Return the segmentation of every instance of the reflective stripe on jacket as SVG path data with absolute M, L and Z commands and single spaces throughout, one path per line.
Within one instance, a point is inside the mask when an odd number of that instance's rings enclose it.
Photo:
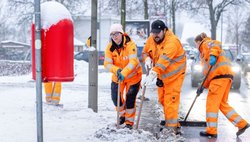
M 137 48 L 135 44 L 130 38 L 128 35 L 124 34 L 123 37 L 123 47 L 119 49 L 114 49 L 114 47 L 111 41 L 107 46 L 105 51 L 105 55 L 104 66 L 109 72 L 113 73 L 112 77 L 112 81 L 117 82 L 118 82 L 118 80 L 116 74 L 118 69 L 122 69 L 122 76 L 123 74 L 125 78 L 124 80 L 125 82 L 136 83 L 140 81 L 142 76 L 142 67 L 137 56 Z
M 173 31 L 168 30 L 165 34 L 164 40 L 159 44 L 156 44 L 152 36 L 152 35 L 149 37 L 142 52 L 142 57 L 144 62 L 146 58 L 146 57 L 150 57 L 153 61 L 154 66 L 153 70 L 157 72 L 159 78 L 165 83 L 172 82 L 182 74 L 185 73 L 186 67 L 186 57 L 185 52 L 180 42 L 176 36 L 171 32 Z
M 223 75 L 231 75 L 233 76 L 234 74 L 231 68 L 231 62 L 225 55 L 225 53 L 221 46 L 221 42 L 214 40 L 209 39 L 211 38 L 205 38 L 201 43 L 199 49 L 201 54 L 200 55 L 201 60 L 204 67 L 203 73 L 204 77 L 207 73 L 210 67 L 210 63 L 209 63 L 211 54 L 212 55 L 215 56 L 217 60 L 215 65 L 213 66 L 205 83 L 204 82 L 204 87 L 206 87 L 207 88 L 211 80 L 215 78 L 216 77 Z

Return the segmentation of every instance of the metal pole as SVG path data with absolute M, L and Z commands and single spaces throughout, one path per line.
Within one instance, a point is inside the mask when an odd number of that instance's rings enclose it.
M 223 12 L 221 12 L 221 44 L 223 41 Z
M 126 28 L 126 0 L 122 0 L 121 3 L 121 24 L 123 27 L 124 32 Z
M 99 1 L 99 19 L 98 17 L 99 21 L 98 27 L 99 31 L 99 51 L 101 51 L 101 44 L 102 46 L 101 42 L 102 44 L 101 39 L 101 9 L 102 5 L 100 4 L 103 2 Z
M 42 102 L 42 86 L 41 65 L 41 21 L 40 4 L 40 0 L 34 0 L 35 6 L 35 52 L 36 70 L 36 109 L 37 127 L 37 142 L 43 142 L 43 116 L 42 111 L 43 113 Z
M 93 50 L 95 51 L 90 51 L 89 58 L 89 92 L 88 97 L 89 95 L 88 103 L 88 107 L 93 109 L 94 112 L 97 112 L 98 110 L 97 103 L 98 105 L 98 87 L 97 89 L 98 83 L 98 74 L 97 72 L 98 68 L 98 64 L 97 64 L 99 60 L 97 60 L 97 50 Z M 97 49 L 96 47 L 97 27 L 97 0 L 92 0 L 91 9 L 91 46 Z

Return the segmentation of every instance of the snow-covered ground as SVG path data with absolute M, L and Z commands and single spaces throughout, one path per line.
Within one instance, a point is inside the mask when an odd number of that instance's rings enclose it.
M 110 141 L 156 141 L 156 139 L 152 133 L 142 130 L 143 129 L 135 130 L 121 129 L 117 130 L 115 126 L 116 118 L 116 113 L 110 94 L 111 74 L 104 71 L 103 66 L 99 66 L 98 73 L 98 113 L 93 112 L 92 109 L 88 109 L 88 63 L 81 61 L 75 61 L 75 74 L 76 74 L 74 82 L 67 83 L 63 83 L 62 92 L 61 103 L 64 104 L 63 108 L 43 104 L 43 133 L 44 141 L 49 142 L 61 142 Z M 16 142 L 18 141 L 33 142 L 37 140 L 36 118 L 36 94 L 35 83 L 31 78 L 31 72 L 30 74 L 21 76 L 0 76 L 0 96 L 1 100 L 0 105 L 0 142 Z M 43 87 L 43 96 L 45 96 Z

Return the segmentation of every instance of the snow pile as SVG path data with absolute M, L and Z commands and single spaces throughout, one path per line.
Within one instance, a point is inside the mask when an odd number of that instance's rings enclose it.
M 164 129 L 159 133 L 157 137 L 159 138 L 159 141 L 175 142 L 182 142 L 186 141 L 184 137 L 183 139 L 183 137 L 179 135 L 175 135 L 173 131 L 174 130 L 168 129 L 164 128 L 166 129 Z
M 41 4 L 41 25 L 43 29 L 48 29 L 53 25 L 57 24 L 60 20 L 67 19 L 73 21 L 70 13 L 66 8 L 65 6 L 55 1 L 49 1 Z
M 119 141 L 123 142 L 134 141 L 140 142 L 171 141 L 179 141 L 183 139 L 178 136 L 174 136 L 169 132 L 159 133 L 159 139 L 157 140 L 154 132 L 148 131 L 146 129 L 132 130 L 125 128 L 116 129 L 115 123 L 116 121 L 116 112 L 110 94 L 111 73 L 104 72 L 104 66 L 98 66 L 98 113 L 93 112 L 92 110 L 88 108 L 88 63 L 84 61 L 75 61 L 75 74 L 76 74 L 74 82 L 63 83 L 61 101 L 64 107 L 57 107 L 43 104 L 44 141 L 65 142 L 80 142 L 84 141 L 88 142 L 109 141 Z M 31 74 L 27 74 L 19 77 L 11 76 L 0 76 L 1 103 L 0 104 L 1 109 L 0 112 L 1 116 L 0 123 L 1 124 L 0 131 L 0 141 L 16 142 L 21 139 L 23 141 L 32 142 L 36 140 L 36 95 L 35 83 L 31 78 Z M 151 128 L 156 128 L 156 125 L 151 125 Z M 44 88 L 42 88 L 43 94 L 44 96 Z M 12 137 L 14 133 L 16 137 Z M 159 106 L 155 107 L 159 109 Z
M 95 134 L 91 137 L 87 138 L 90 140 L 95 141 L 113 141 L 111 142 L 120 141 L 124 142 L 135 141 L 140 142 L 153 141 L 157 141 L 157 140 L 153 135 L 152 133 L 138 129 L 139 130 L 130 130 L 127 128 L 123 128 L 117 129 L 115 125 L 110 124 L 105 128 L 103 128 L 95 132 Z
M 130 130 L 127 128 L 123 128 L 117 129 L 115 125 L 109 124 L 107 127 L 100 129 L 94 133 L 95 134 L 87 138 L 87 140 L 92 141 L 103 141 L 122 142 L 128 142 L 132 141 L 141 142 L 153 142 L 157 141 L 161 142 L 165 141 L 172 142 L 183 142 L 186 140 L 182 136 L 174 134 L 173 130 L 164 128 L 161 132 L 158 133 L 159 130 L 154 132 L 154 134 L 150 132 L 142 130 L 143 129 L 134 130 L 136 129 Z
M 74 81 L 75 83 L 79 83 L 84 85 L 88 85 L 89 76 L 89 63 L 85 61 L 82 61 L 74 60 L 74 67 L 75 77 Z M 111 78 L 112 74 L 109 72 L 107 72 L 103 65 L 99 65 L 98 68 L 98 87 L 103 86 L 103 87 L 110 86 L 111 82 Z M 107 87 L 109 88 L 111 87 Z

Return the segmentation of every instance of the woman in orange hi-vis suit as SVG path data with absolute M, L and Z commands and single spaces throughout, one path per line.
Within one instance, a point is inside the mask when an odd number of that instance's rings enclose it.
M 138 92 L 140 87 L 140 83 L 142 75 L 142 68 L 140 64 L 139 60 L 137 56 L 137 48 L 135 44 L 126 33 L 125 34 L 122 28 L 122 25 L 118 24 L 112 24 L 110 30 L 110 34 L 111 40 L 109 44 L 107 45 L 105 53 L 104 67 L 110 72 L 112 73 L 111 93 L 111 97 L 113 102 L 116 107 L 117 105 L 118 80 L 122 81 L 121 82 L 120 87 L 120 95 L 121 93 L 120 102 L 120 125 L 125 122 L 126 126 L 130 129 L 132 129 L 134 122 L 136 111 L 136 96 Z M 123 91 L 126 87 L 126 92 L 123 98 Z
M 144 85 L 149 85 L 157 77 L 158 94 L 158 98 L 164 109 L 165 121 L 161 122 L 161 125 L 174 130 L 176 134 L 180 133 L 177 128 L 179 126 L 178 119 L 178 114 L 180 99 L 180 94 L 182 85 L 184 80 L 186 67 L 186 59 L 185 52 L 178 38 L 174 35 L 170 29 L 168 29 L 164 22 L 160 20 L 157 20 L 152 23 L 151 28 L 151 36 L 147 40 L 144 48 L 142 53 L 142 57 L 145 62 L 145 65 L 148 66 L 154 65 L 150 71 L 148 76 L 146 77 Z
M 201 131 L 200 134 L 201 136 L 210 137 L 217 137 L 218 112 L 220 110 L 226 117 L 230 121 L 239 129 L 236 135 L 238 136 L 242 134 L 250 125 L 227 103 L 228 99 L 228 95 L 230 91 L 231 86 L 233 77 L 233 73 L 231 69 L 231 64 L 230 60 L 226 57 L 221 45 L 221 42 L 208 38 L 205 33 L 201 33 L 195 38 L 195 42 L 199 50 L 202 63 L 204 67 L 204 76 L 208 73 L 209 68 L 212 66 L 212 68 L 203 86 L 196 91 L 202 92 L 204 88 L 208 88 L 208 92 L 206 104 L 206 118 L 207 126 L 206 131 Z
M 61 94 L 61 82 L 48 82 L 44 83 L 45 92 L 46 96 L 46 102 L 50 104 L 57 105 L 59 105 Z

